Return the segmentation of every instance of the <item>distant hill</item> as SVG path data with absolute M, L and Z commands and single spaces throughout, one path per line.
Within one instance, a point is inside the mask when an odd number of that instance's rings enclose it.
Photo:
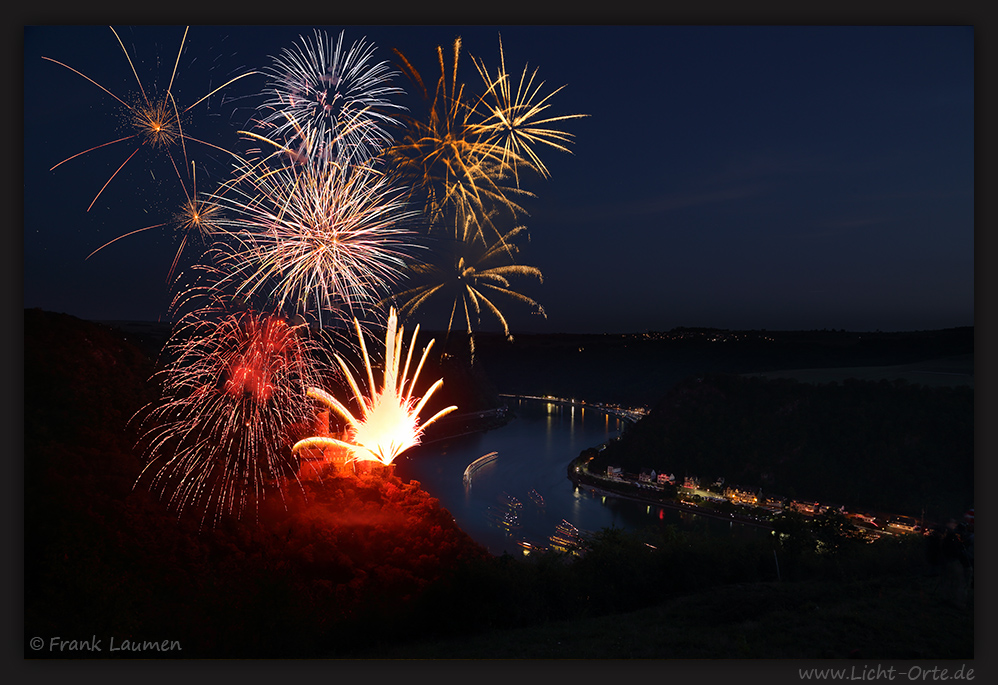
M 933 331 L 895 332 L 799 331 L 740 331 L 682 328 L 664 332 L 622 335 L 517 335 L 511 344 L 500 335 L 476 335 L 476 363 L 481 365 L 501 393 L 549 395 L 584 399 L 588 401 L 650 406 L 658 402 L 669 388 L 690 375 L 706 373 L 762 373 L 793 369 L 872 367 L 908 364 L 974 353 L 974 327 L 963 327 Z
M 474 365 L 469 363 L 465 337 L 424 329 L 419 336 L 420 346 L 434 338 L 438 354 L 448 339 L 448 392 L 456 392 L 455 402 L 463 409 L 474 411 L 497 406 L 496 393 L 537 394 L 583 398 L 588 401 L 650 406 L 660 399 L 665 390 L 691 374 L 716 372 L 773 374 L 790 369 L 838 369 L 912 365 L 931 360 L 958 357 L 970 360 L 969 373 L 973 370 L 974 330 L 972 326 L 928 331 L 890 332 L 728 330 L 709 328 L 684 328 L 628 334 L 516 334 L 512 343 L 499 333 L 476 333 Z M 103 321 L 98 324 L 120 331 L 150 357 L 155 358 L 172 329 L 171 323 L 138 321 Z M 960 361 L 958 369 L 943 369 L 966 374 L 968 364 Z M 432 362 L 425 374 L 439 373 Z

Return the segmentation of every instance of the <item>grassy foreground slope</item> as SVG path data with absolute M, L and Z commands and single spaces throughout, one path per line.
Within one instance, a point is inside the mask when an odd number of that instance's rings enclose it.
M 554 621 L 537 626 L 496 631 L 484 635 L 397 645 L 382 645 L 376 650 L 361 650 L 360 656 L 387 658 L 425 658 L 516 659 L 520 658 L 607 659 L 972 659 L 974 655 L 974 610 L 960 610 L 942 600 L 937 578 L 915 576 L 901 580 L 874 579 L 845 582 L 822 581 L 738 584 L 673 598 L 656 605 L 626 613 L 566 621 Z

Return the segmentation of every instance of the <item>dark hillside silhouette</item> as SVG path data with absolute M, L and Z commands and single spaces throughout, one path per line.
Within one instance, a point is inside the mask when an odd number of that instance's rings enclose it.
M 123 640 L 181 640 L 184 651 L 171 656 L 307 656 L 383 632 L 422 590 L 463 560 L 487 555 L 420 486 L 381 473 L 287 486 L 283 500 L 275 488 L 262 503 L 256 517 L 223 521 L 216 529 L 201 529 L 197 512 L 184 512 L 179 519 L 142 487 L 132 489 L 142 465 L 133 448 L 136 438 L 127 421 L 152 395 L 153 362 L 117 330 L 62 314 L 25 310 L 25 626 L 28 635 L 114 636 Z
M 807 384 L 791 380 L 709 374 L 691 377 L 676 385 L 652 412 L 606 449 L 590 466 L 597 471 L 612 463 L 634 473 L 645 467 L 685 476 L 697 476 L 705 486 L 721 477 L 726 483 L 770 494 L 918 517 L 924 508 L 931 520 L 942 520 L 972 506 L 974 467 L 974 396 L 971 387 L 920 387 L 903 382 L 845 380 L 842 384 Z
M 141 467 L 129 418 L 155 395 L 152 360 L 122 331 L 60 314 L 25 310 L 25 460 L 24 597 L 26 638 L 102 639 L 102 653 L 24 649 L 26 658 L 134 656 L 108 653 L 109 641 L 177 641 L 182 649 L 139 657 L 214 658 L 375 657 L 420 654 L 422 640 L 460 640 L 477 635 L 491 644 L 508 629 L 562 625 L 532 642 L 531 656 L 582 655 L 587 636 L 565 631 L 577 621 L 657 605 L 689 595 L 691 610 L 669 622 L 686 626 L 703 615 L 702 603 L 722 585 L 742 598 L 768 596 L 778 579 L 774 555 L 779 555 L 783 583 L 794 596 L 811 593 L 811 583 L 851 583 L 849 592 L 822 593 L 823 622 L 839 639 L 792 628 L 777 637 L 777 650 L 755 649 L 749 656 L 815 655 L 841 658 L 859 644 L 870 656 L 963 658 L 972 653 L 973 614 L 953 610 L 939 622 L 930 585 L 917 578 L 924 565 L 920 539 L 858 545 L 832 539 L 832 554 L 816 551 L 812 532 L 793 529 L 787 539 L 740 542 L 669 528 L 655 532 L 597 531 L 580 557 L 552 552 L 529 557 L 491 556 L 458 528 L 449 513 L 418 485 L 379 471 L 357 477 L 329 477 L 269 492 L 254 514 L 202 527 L 198 512 L 174 513 L 141 486 L 132 488 Z M 876 599 L 888 585 L 902 597 L 876 614 L 891 630 L 891 640 L 875 642 L 856 636 L 857 607 Z M 661 648 L 643 631 L 629 638 L 638 654 L 689 652 L 680 636 Z M 741 630 L 741 617 L 711 610 L 712 629 Z M 712 656 L 738 656 L 729 643 L 706 644 Z M 853 604 L 837 609 L 836 597 L 848 597 Z

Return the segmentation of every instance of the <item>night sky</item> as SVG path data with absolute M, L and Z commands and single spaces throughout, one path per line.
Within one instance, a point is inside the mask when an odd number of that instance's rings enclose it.
M 521 288 L 545 307 L 547 320 L 514 303 L 505 307 L 513 332 L 636 332 L 686 326 L 750 329 L 921 330 L 974 325 L 974 29 L 969 26 L 702 26 L 372 26 L 192 26 L 171 92 L 183 109 L 234 75 L 268 66 L 270 58 L 316 28 L 374 42 L 378 59 L 392 60 L 397 47 L 430 83 L 439 75 L 435 50 L 462 36 L 464 50 L 458 75 L 477 90 L 479 81 L 470 54 L 496 68 L 500 32 L 508 71 L 518 76 L 525 63 L 546 82 L 545 91 L 565 86 L 551 101 L 553 114 L 588 114 L 562 126 L 576 137 L 572 154 L 543 150 L 551 179 L 529 178 L 524 185 L 537 196 L 525 202 L 530 240 L 522 249 L 522 261 L 544 271 L 544 283 Z M 167 155 L 143 147 L 86 211 L 103 184 L 137 146 L 120 142 L 50 168 L 73 154 L 124 135 L 123 107 L 94 84 L 44 56 L 73 67 L 125 100 L 137 96 L 137 80 L 108 26 L 25 27 L 24 38 L 24 304 L 95 320 L 156 320 L 166 317 L 171 291 L 165 279 L 179 243 L 168 226 L 125 238 L 84 260 L 95 248 L 122 234 L 169 219 L 184 196 Z M 264 76 L 249 76 L 191 110 L 186 134 L 232 150 L 246 146 L 238 137 L 261 100 Z M 183 34 L 183 26 L 116 27 L 146 89 L 166 88 Z M 188 142 L 188 157 L 198 164 L 198 190 L 211 190 L 227 173 L 225 154 Z M 446 321 L 427 320 L 424 328 L 441 328 Z M 394 83 L 412 90 L 401 75 Z

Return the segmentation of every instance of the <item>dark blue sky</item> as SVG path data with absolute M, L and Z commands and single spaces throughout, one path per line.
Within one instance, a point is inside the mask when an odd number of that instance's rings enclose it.
M 553 177 L 527 181 L 530 239 L 521 258 L 544 271 L 545 283 L 522 288 L 546 307 L 546 321 L 513 304 L 506 306 L 513 331 L 626 332 L 700 326 L 727 328 L 889 330 L 931 329 L 974 324 L 974 35 L 972 27 L 688 27 L 640 26 L 382 27 L 320 26 L 351 41 L 367 36 L 384 60 L 398 47 L 428 79 L 436 78 L 435 48 L 463 37 L 462 76 L 478 87 L 469 53 L 496 65 L 501 31 L 509 71 L 518 73 L 527 62 L 550 87 L 567 86 L 551 100 L 555 113 L 591 115 L 563 127 L 576 135 L 572 155 L 551 151 L 543 157 Z M 67 63 L 122 97 L 136 94 L 136 79 L 108 26 L 26 27 L 24 38 L 24 304 L 92 319 L 156 319 L 165 314 L 171 293 L 165 279 L 178 243 L 166 227 L 124 239 L 84 261 L 92 250 L 120 234 L 169 219 L 178 202 L 179 183 L 165 156 L 140 150 L 87 213 L 90 200 L 135 147 L 123 142 L 48 169 L 72 154 L 124 135 L 119 105 L 96 86 L 41 56 Z M 188 105 L 239 71 L 261 67 L 313 27 L 197 27 L 191 27 L 173 91 L 180 106 Z M 264 79 L 255 75 L 193 109 L 188 134 L 234 150 Z M 168 80 L 184 27 L 116 27 L 145 86 Z M 199 189 L 208 189 L 225 174 L 224 156 L 192 143 L 188 155 L 199 164 Z M 431 330 L 446 322 L 424 321 Z

